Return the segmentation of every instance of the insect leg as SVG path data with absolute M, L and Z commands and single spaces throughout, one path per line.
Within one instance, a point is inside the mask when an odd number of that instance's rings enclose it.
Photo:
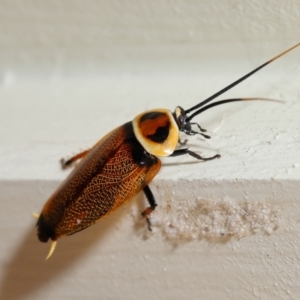
M 192 135 L 198 134 L 202 136 L 207 139 L 210 139 L 211 137 L 209 135 L 201 133 L 202 132 L 197 132 L 192 130 L 192 132 L 191 130 Z
M 152 231 L 151 226 L 150 215 L 152 211 L 154 211 L 157 205 L 157 204 L 154 197 L 152 192 L 149 187 L 150 186 L 146 186 L 143 190 L 146 197 L 150 205 L 149 207 L 145 209 L 142 213 L 142 216 L 146 218 L 148 224 L 148 228 L 151 232 Z
M 69 159 L 65 160 L 66 159 L 61 159 L 61 163 L 62 169 L 65 169 L 70 166 L 75 162 L 78 160 L 83 158 L 90 150 L 86 150 L 74 156 Z
M 192 125 L 196 125 L 201 132 L 206 132 L 207 130 L 201 127 L 198 123 L 194 122 L 189 123 Z
M 202 157 L 196 153 L 192 151 L 191 151 L 186 148 L 187 149 L 179 149 L 174 151 L 170 156 L 174 156 L 173 157 L 187 154 L 199 160 L 208 161 L 208 160 L 212 160 L 218 158 L 222 157 L 221 156 L 220 154 L 215 155 L 211 157 L 206 158 Z

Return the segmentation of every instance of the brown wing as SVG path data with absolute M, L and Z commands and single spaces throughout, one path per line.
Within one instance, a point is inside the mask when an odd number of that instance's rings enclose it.
M 81 230 L 93 224 L 102 217 L 107 215 L 132 198 L 150 182 L 160 169 L 161 164 L 160 160 L 146 152 L 137 141 L 133 133 L 131 121 L 118 128 L 104 137 L 101 141 L 97 143 L 56 192 L 48 201 L 45 206 L 38 222 L 40 240 L 46 241 L 50 238 L 55 241 L 60 235 L 69 235 Z

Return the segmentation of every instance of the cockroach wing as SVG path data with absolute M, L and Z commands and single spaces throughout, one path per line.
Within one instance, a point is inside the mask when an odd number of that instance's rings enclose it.
M 54 240 L 63 235 L 69 235 L 89 227 L 102 217 L 106 216 L 115 210 L 134 196 L 146 186 L 158 172 L 161 166 L 161 162 L 158 158 L 147 153 L 134 136 L 133 130 L 131 121 L 109 133 L 95 145 L 46 203 L 39 218 L 37 225 L 39 239 L 45 243 L 50 238 Z

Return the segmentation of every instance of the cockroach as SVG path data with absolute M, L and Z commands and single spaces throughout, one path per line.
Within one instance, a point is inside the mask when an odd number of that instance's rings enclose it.
M 55 248 L 57 239 L 62 236 L 76 233 L 90 226 L 103 217 L 107 216 L 132 198 L 142 190 L 150 204 L 141 215 L 147 219 L 149 229 L 151 230 L 150 213 L 155 210 L 157 203 L 150 189 L 149 184 L 161 168 L 160 156 L 168 156 L 173 157 L 187 154 L 200 161 L 206 161 L 220 158 L 219 154 L 205 158 L 185 147 L 176 149 L 180 142 L 179 135 L 180 131 L 189 136 L 194 135 L 200 135 L 206 138 L 210 138 L 199 124 L 195 122 L 191 122 L 195 116 L 213 107 L 228 103 L 252 100 L 272 100 L 263 98 L 232 98 L 206 104 L 243 81 L 264 67 L 300 45 L 298 43 L 253 70 L 198 104 L 186 110 L 178 105 L 173 113 L 169 110 L 161 108 L 143 112 L 133 119 L 108 133 L 89 150 L 81 153 L 63 162 L 63 167 L 71 165 L 76 161 L 82 159 L 76 167 L 48 200 L 44 206 L 37 222 L 38 232 L 38 237 L 41 242 L 47 242 L 50 238 L 52 242 L 47 259 L 51 256 Z

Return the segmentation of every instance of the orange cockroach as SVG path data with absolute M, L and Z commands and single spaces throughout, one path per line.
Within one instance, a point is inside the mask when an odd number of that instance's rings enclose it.
M 64 168 L 82 157 L 82 160 L 45 204 L 37 222 L 39 240 L 46 243 L 49 239 L 53 241 L 47 259 L 52 255 L 58 238 L 65 235 L 70 235 L 89 227 L 101 218 L 110 214 L 142 190 L 150 205 L 142 214 L 146 219 L 150 230 L 151 226 L 149 216 L 157 205 L 154 197 L 148 185 L 161 168 L 161 162 L 157 156 L 177 156 L 187 154 L 199 160 L 206 161 L 220 157 L 220 155 L 205 158 L 186 148 L 182 149 L 176 149 L 179 142 L 179 132 L 181 131 L 188 135 L 201 135 L 206 138 L 210 138 L 200 125 L 190 121 L 197 115 L 212 107 L 231 102 L 263 99 L 265 98 L 236 98 L 223 100 L 205 105 L 244 80 L 273 61 L 300 45 L 299 43 L 291 48 L 276 56 L 205 100 L 187 110 L 177 106 L 173 114 L 169 109 L 155 109 L 141 113 L 131 121 L 113 130 L 105 136 L 89 150 L 81 153 L 63 163 Z M 196 126 L 196 131 L 191 127 Z

